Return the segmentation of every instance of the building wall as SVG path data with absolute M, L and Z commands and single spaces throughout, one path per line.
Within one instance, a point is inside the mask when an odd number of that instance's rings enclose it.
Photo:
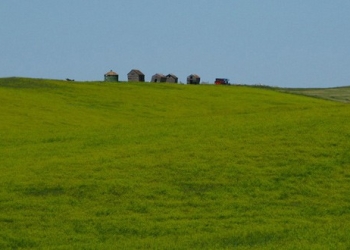
M 173 83 L 178 83 L 178 78 L 174 76 L 170 75 L 167 75 L 166 78 L 166 82 Z
M 119 76 L 117 75 L 105 75 L 104 80 L 107 82 L 118 82 L 119 80 Z
M 195 75 L 192 75 L 188 76 L 187 80 L 187 84 L 199 84 L 200 82 L 200 77 Z
M 166 77 L 164 75 L 158 74 L 156 74 L 152 76 L 151 82 L 166 82 Z
M 136 71 L 132 71 L 128 73 L 128 81 L 133 82 L 144 82 L 145 80 L 145 76 L 143 75 L 138 74 Z

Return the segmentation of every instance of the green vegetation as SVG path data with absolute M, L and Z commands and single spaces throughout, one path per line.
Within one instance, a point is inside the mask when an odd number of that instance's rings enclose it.
M 314 89 L 306 88 L 300 88 L 296 89 L 296 88 L 282 89 L 280 90 L 287 92 L 304 95 L 308 96 L 321 98 L 335 101 L 346 102 L 346 103 L 350 102 L 350 86 L 345 86 L 347 87 L 324 88 L 312 88 Z
M 62 81 L 16 78 L 0 79 L 0 249 L 239 249 L 350 249 L 350 108 L 347 104 L 285 93 L 269 89 L 229 86 L 157 84 L 139 83 L 67 82 Z

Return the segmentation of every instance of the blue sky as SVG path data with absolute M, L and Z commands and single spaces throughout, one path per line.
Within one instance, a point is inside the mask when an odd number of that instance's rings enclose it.
M 329 87 L 350 85 L 350 0 L 199 0 L 72 0 L 68 1 L 36 0 L 3 0 L 0 4 L 0 77 L 16 76 L 57 79 L 73 78 L 77 80 L 103 80 L 103 74 L 112 69 L 120 75 L 120 80 L 126 80 L 128 72 L 133 68 L 140 69 L 146 76 L 148 82 L 155 73 L 175 73 L 183 83 L 189 74 L 199 74 L 203 82 L 213 82 L 216 77 L 229 78 L 231 83 L 256 84 L 263 84 L 282 87 Z

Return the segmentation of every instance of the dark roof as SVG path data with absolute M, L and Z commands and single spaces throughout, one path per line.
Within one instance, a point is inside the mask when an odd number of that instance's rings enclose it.
M 154 77 L 167 77 L 165 75 L 158 73 L 154 75 L 152 76 Z
M 129 73 L 130 74 L 132 72 L 134 72 L 139 75 L 144 75 L 140 70 L 136 69 L 132 69 Z
M 200 76 L 196 74 L 192 74 L 188 77 L 192 77 L 191 76 L 195 78 L 200 78 Z
M 117 73 L 111 70 L 104 75 L 106 76 L 114 76 L 119 75 Z
M 165 77 L 170 78 L 171 77 L 175 79 L 179 79 L 178 78 L 176 75 L 172 74 L 169 74 Z

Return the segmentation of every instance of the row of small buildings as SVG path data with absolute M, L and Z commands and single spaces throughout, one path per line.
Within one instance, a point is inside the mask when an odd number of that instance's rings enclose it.
M 178 83 L 178 78 L 176 75 L 172 74 L 165 75 L 157 73 L 157 74 L 153 75 L 151 79 L 151 82 L 163 82 L 174 83 Z M 136 69 L 132 69 L 127 75 L 129 83 L 130 82 L 145 82 L 145 76 L 140 70 Z M 104 75 L 104 80 L 110 82 L 118 82 L 119 80 L 119 75 L 115 72 L 111 70 L 105 74 Z M 195 74 L 192 74 L 187 77 L 187 84 L 199 84 L 200 82 L 200 76 L 199 76 Z

